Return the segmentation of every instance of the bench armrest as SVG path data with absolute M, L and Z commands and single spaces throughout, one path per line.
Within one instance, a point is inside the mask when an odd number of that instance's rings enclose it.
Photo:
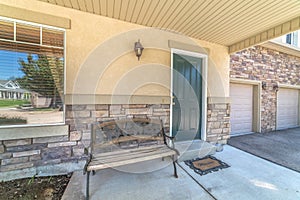
M 85 175 L 87 171 L 87 168 L 92 159 L 92 154 L 90 153 L 89 152 L 88 148 L 84 148 L 84 155 L 85 153 L 88 157 L 85 165 L 84 168 L 83 174 Z
M 174 140 L 175 142 L 175 137 L 173 136 L 168 135 L 165 133 L 163 133 L 164 138 L 170 139 L 169 140 L 168 144 L 166 140 L 165 139 L 165 144 L 169 146 L 170 147 L 175 149 L 175 145 Z
M 170 136 L 164 133 L 164 136 L 172 140 L 176 139 L 174 138 L 176 137 Z
M 170 142 L 166 144 L 168 148 L 173 150 L 177 153 L 178 157 L 180 155 L 179 151 L 175 148 L 175 142 L 174 144 L 175 137 L 173 136 L 166 135 L 164 132 L 164 137 L 169 139 Z

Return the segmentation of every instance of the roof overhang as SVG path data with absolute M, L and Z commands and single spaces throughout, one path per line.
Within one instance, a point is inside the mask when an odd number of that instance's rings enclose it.
M 266 42 L 262 44 L 261 45 L 261 46 L 271 49 L 281 52 L 298 57 L 300 57 L 300 49 L 291 45 L 287 44 L 283 44 L 283 43 L 276 41 L 272 40 L 267 42 Z
M 219 1 L 215 0 L 37 0 L 57 5 L 79 10 L 86 12 L 104 16 L 149 27 L 155 27 L 165 30 L 174 31 L 188 36 L 194 38 L 220 44 L 229 47 L 229 54 L 251 46 L 256 45 L 296 30 L 300 29 L 300 0 L 223 0 Z

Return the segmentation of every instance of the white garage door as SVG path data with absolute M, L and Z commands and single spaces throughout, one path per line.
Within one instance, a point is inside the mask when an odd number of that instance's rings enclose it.
M 298 126 L 299 112 L 299 90 L 293 89 L 286 89 L 280 88 L 278 92 L 277 113 L 277 129 L 283 129 L 290 128 Z
M 248 133 L 252 132 L 253 114 L 253 86 L 251 85 L 237 84 L 231 84 L 230 87 L 231 107 L 231 135 L 239 135 Z

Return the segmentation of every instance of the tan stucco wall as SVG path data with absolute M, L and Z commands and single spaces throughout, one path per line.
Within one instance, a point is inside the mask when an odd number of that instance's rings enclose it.
M 157 49 L 145 49 L 142 57 L 140 61 L 138 61 L 133 52 L 129 52 L 117 58 L 114 62 L 110 64 L 104 72 L 99 80 L 96 90 L 96 94 L 112 94 L 125 95 L 129 94 L 138 95 L 145 95 L 168 96 L 169 94 L 171 76 L 170 69 L 170 52 Z
M 229 97 L 229 57 L 227 47 L 210 43 L 205 41 L 193 40 L 184 36 L 155 29 L 147 28 L 137 25 L 79 11 L 32 0 L 0 0 L 0 3 L 34 11 L 67 18 L 71 20 L 71 29 L 67 29 L 66 33 L 67 37 L 66 44 L 66 94 L 92 94 L 147 95 L 168 96 L 170 84 L 170 49 L 168 46 L 168 41 L 173 40 L 193 45 L 197 45 L 208 49 L 208 97 Z M 145 49 L 142 56 L 141 61 L 138 62 L 134 54 L 133 49 L 134 42 L 140 39 Z M 133 86 L 139 83 L 138 87 L 130 87 L 129 80 Z M 148 82 L 154 79 L 153 83 Z M 125 81 L 127 85 L 123 84 Z

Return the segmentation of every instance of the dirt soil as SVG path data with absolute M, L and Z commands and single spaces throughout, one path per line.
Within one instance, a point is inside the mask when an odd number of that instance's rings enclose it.
M 59 200 L 61 199 L 71 177 L 71 173 L 67 175 L 58 176 L 42 177 L 36 177 L 21 179 L 5 182 L 0 182 L 0 200 Z
M 42 111 L 44 110 L 38 111 L 24 110 L 12 108 L 0 108 L 0 116 L 6 116 L 12 118 L 16 117 L 17 118 L 22 117 L 20 118 L 26 119 L 28 124 L 42 124 L 59 123 L 63 122 L 63 112 L 61 111 L 56 110 Z

